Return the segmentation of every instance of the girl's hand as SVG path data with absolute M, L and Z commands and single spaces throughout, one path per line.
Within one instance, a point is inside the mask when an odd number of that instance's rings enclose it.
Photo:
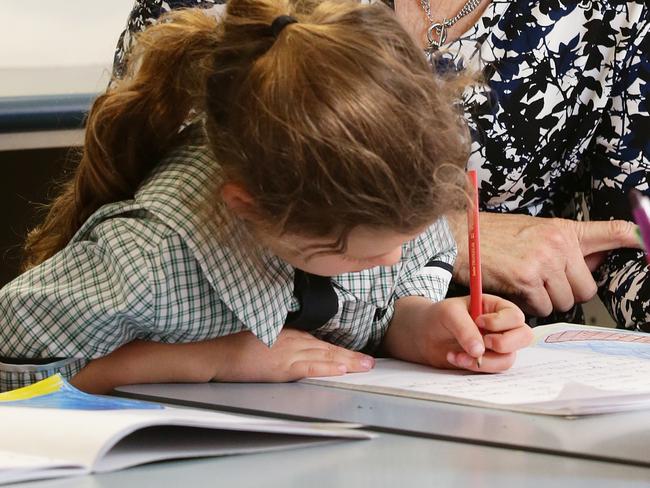
M 342 348 L 320 340 L 305 332 L 290 329 L 282 331 L 274 345 L 270 349 L 248 331 L 199 342 L 171 344 L 140 341 L 134 341 L 125 345 L 105 356 L 88 363 L 71 381 L 74 386 L 86 392 L 104 394 L 119 386 L 142 383 L 186 382 L 202 383 L 213 380 L 232 382 L 281 382 L 292 381 L 311 376 L 333 376 L 353 372 L 369 371 L 374 365 L 374 359 L 367 355 Z
M 483 295 L 483 314 L 476 320 L 484 336 L 469 315 L 469 297 L 453 298 L 434 303 L 420 297 L 408 297 L 398 301 L 395 316 L 384 339 L 384 348 L 390 355 L 399 359 L 426 364 L 440 368 L 458 368 L 481 372 L 499 372 L 510 368 L 514 362 L 517 350 L 529 345 L 533 338 L 532 330 L 524 323 L 524 315 L 518 307 L 509 301 L 490 295 Z M 479 357 L 483 359 L 480 368 L 477 363 Z
M 483 372 L 499 372 L 510 368 L 516 359 L 516 351 L 531 344 L 533 337 L 532 329 L 526 324 L 523 312 L 513 303 L 501 298 L 491 295 L 483 295 L 483 307 L 484 313 L 478 317 L 475 325 L 468 312 L 469 297 L 463 297 L 449 300 L 443 307 L 447 313 L 443 315 L 443 325 L 454 337 L 458 343 L 458 347 L 449 351 L 446 356 L 447 362 L 454 367 Z M 477 325 L 483 333 L 482 341 L 484 346 L 484 354 L 477 356 L 481 349 L 474 344 L 479 340 L 476 336 Z M 478 356 L 482 358 L 480 368 L 477 363 Z
M 342 348 L 318 339 L 306 332 L 293 329 L 283 329 L 274 345 L 269 348 L 248 331 L 227 336 L 214 340 L 220 342 L 218 353 L 223 354 L 223 359 L 213 380 L 231 382 L 285 382 L 298 380 L 307 377 L 336 376 L 351 372 L 362 372 L 370 370 L 374 365 L 374 357 Z

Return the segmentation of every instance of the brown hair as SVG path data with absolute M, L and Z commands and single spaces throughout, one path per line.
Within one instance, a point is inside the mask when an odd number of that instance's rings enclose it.
M 197 9 L 174 12 L 141 34 L 130 57 L 127 75 L 96 99 L 88 117 L 83 155 L 73 176 L 53 202 L 45 221 L 28 235 L 25 267 L 40 263 L 64 247 L 83 222 L 103 204 L 132 197 L 140 184 L 165 153 L 182 142 L 182 127 L 194 113 L 204 118 L 208 139 L 224 181 L 237 181 L 254 197 L 262 230 L 277 236 L 290 233 L 312 236 L 336 235 L 343 241 L 349 230 L 359 225 L 409 232 L 432 222 L 449 208 L 450 200 L 464 184 L 460 174 L 469 154 L 469 137 L 456 102 L 466 80 L 462 77 L 447 79 L 434 75 L 423 54 L 385 6 L 336 1 L 292 3 L 272 0 L 229 0 L 225 16 L 220 21 Z M 289 13 L 299 21 L 288 25 L 275 37 L 270 27 L 275 18 Z M 213 205 L 220 206 L 220 188 L 216 188 Z

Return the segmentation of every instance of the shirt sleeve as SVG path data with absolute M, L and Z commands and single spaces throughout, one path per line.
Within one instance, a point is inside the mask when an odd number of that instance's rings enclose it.
M 446 218 L 441 218 L 424 233 L 410 243 L 409 257 L 405 261 L 396 285 L 392 299 L 385 309 L 378 310 L 373 321 L 372 332 L 364 351 L 373 352 L 378 348 L 389 326 L 394 314 L 396 300 L 403 297 L 412 296 L 420 296 L 436 301 L 444 299 L 452 276 L 453 266 L 457 252 L 456 244 Z
M 176 235 L 161 224 L 134 218 L 111 218 L 96 226 L 83 241 L 74 241 L 50 259 L 26 272 L 0 290 L 0 391 L 20 387 L 59 372 L 67 378 L 74 375 L 91 359 L 100 357 L 135 339 L 175 342 L 200 338 L 216 332 L 205 324 L 218 324 L 222 321 L 190 311 L 203 304 L 219 319 L 227 318 L 218 299 L 211 294 L 195 260 Z M 187 327 L 196 318 L 196 328 Z
M 650 29 L 648 9 L 644 8 L 643 21 L 635 25 L 636 33 L 630 35 L 631 42 L 617 57 L 620 63 L 613 84 L 611 94 L 611 105 L 599 125 L 588 163 L 592 173 L 592 187 L 588 199 L 590 220 L 632 219 L 627 195 L 634 188 L 650 196 L 648 177 L 650 173 L 650 118 L 648 101 L 650 97 Z M 622 249 L 610 253 L 596 274 L 599 286 L 599 295 L 620 327 L 650 331 L 650 282 L 643 252 L 629 249 Z
M 446 218 L 441 218 L 424 233 L 412 242 L 409 259 L 405 263 L 395 289 L 395 298 L 410 296 L 422 296 L 437 302 L 444 299 L 452 277 L 453 267 L 457 252 L 457 248 Z

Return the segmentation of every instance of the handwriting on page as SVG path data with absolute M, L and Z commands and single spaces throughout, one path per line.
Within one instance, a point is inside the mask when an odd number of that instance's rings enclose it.
M 422 367 L 405 366 L 401 363 L 389 361 L 379 361 L 373 372 L 345 376 L 337 382 L 373 386 L 378 389 L 394 388 L 438 396 L 453 396 L 470 400 L 483 401 L 499 404 L 520 404 L 555 400 L 567 384 L 578 383 L 607 392 L 628 393 L 648 392 L 649 388 L 645 379 L 650 378 L 650 361 L 633 357 L 609 356 L 529 348 L 520 352 L 517 361 L 511 370 L 498 374 L 471 374 L 454 371 L 443 371 Z

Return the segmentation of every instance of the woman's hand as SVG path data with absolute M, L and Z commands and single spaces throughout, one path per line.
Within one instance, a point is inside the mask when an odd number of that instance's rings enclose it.
M 306 332 L 292 329 L 283 329 L 272 347 L 267 347 L 250 332 L 243 332 L 220 338 L 223 357 L 220 367 L 213 378 L 217 381 L 238 382 L 284 382 L 293 381 L 307 377 L 336 376 L 351 372 L 362 372 L 370 370 L 374 365 L 374 358 L 370 356 L 343 348 L 318 339 Z
M 395 315 L 384 338 L 383 347 L 386 353 L 396 358 L 442 368 L 458 368 L 481 372 L 499 372 L 510 368 L 514 362 L 517 350 L 529 345 L 533 338 L 532 330 L 524 323 L 524 315 L 516 305 L 501 298 L 490 295 L 483 295 L 483 314 L 477 318 L 476 324 L 469 315 L 469 297 L 452 298 L 435 303 L 421 297 L 408 297 L 398 300 Z M 480 368 L 477 363 L 477 358 L 482 358 Z
M 635 226 L 630 222 L 618 220 L 581 222 L 556 218 L 552 219 L 518 215 L 488 213 L 482 212 L 481 217 L 481 251 L 483 286 L 487 291 L 511 298 L 528 313 L 538 316 L 548 316 L 553 310 L 567 311 L 576 303 L 588 301 L 596 294 L 597 287 L 591 273 L 602 263 L 608 251 L 624 247 L 638 248 L 640 245 L 635 235 Z M 458 246 L 458 256 L 454 269 L 454 280 L 466 286 L 469 280 L 467 244 L 466 217 L 464 213 L 454 213 L 448 217 Z

